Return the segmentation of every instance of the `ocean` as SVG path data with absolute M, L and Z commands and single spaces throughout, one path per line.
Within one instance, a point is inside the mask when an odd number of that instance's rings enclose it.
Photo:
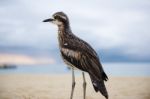
M 103 67 L 105 71 L 108 76 L 150 76 L 150 63 L 102 63 Z M 67 67 L 66 65 L 54 65 L 51 64 L 47 65 L 23 65 L 17 66 L 17 68 L 4 69 L 0 69 L 0 74 L 19 74 L 24 73 L 31 74 L 35 73 L 33 74 L 64 74 L 71 73 L 71 72 Z M 80 72 L 78 71 L 76 71 L 76 74 L 80 74 Z

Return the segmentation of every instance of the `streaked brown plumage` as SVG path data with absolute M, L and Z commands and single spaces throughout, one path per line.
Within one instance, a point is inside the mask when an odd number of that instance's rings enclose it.
M 44 22 L 48 22 L 50 21 L 53 23 L 58 25 L 58 36 L 59 44 L 61 55 L 64 61 L 67 65 L 71 66 L 72 69 L 77 68 L 82 71 L 89 73 L 93 86 L 96 92 L 99 91 L 103 94 L 102 95 L 106 97 L 106 99 L 108 99 L 108 95 L 107 91 L 105 87 L 104 80 L 107 81 L 108 78 L 103 69 L 101 64 L 99 60 L 99 58 L 97 54 L 94 50 L 89 44 L 73 34 L 70 27 L 69 20 L 67 16 L 67 15 L 62 12 L 58 12 L 53 15 L 53 19 L 48 19 L 44 20 Z M 74 91 L 74 86 L 73 89 L 72 91 Z M 86 86 L 85 84 L 85 88 L 86 90 Z M 72 99 L 72 95 L 70 99 Z M 85 95 L 84 97 L 84 99 L 85 99 Z M 84 79 L 84 74 L 83 77 Z M 85 94 L 85 92 L 83 93 Z M 75 85 L 75 82 L 74 83 Z M 86 85 L 86 82 L 85 83 Z M 72 93 L 73 95 L 73 92 Z

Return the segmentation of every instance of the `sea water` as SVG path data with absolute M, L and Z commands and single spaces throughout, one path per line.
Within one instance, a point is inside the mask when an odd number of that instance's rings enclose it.
M 105 71 L 108 76 L 150 76 L 150 63 L 102 63 L 103 65 L 103 67 Z M 16 74 L 24 73 L 31 74 L 29 73 L 34 74 L 32 73 L 37 74 L 66 74 L 72 72 L 64 65 L 56 65 L 49 64 L 47 65 L 21 65 L 16 67 L 18 68 L 4 69 L 0 69 L 0 74 L 14 74 L 18 73 Z M 79 72 L 77 71 L 76 73 L 78 74 Z

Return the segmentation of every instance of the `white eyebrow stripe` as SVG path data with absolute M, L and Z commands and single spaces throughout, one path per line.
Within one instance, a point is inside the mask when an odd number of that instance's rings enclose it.
M 61 17 L 66 20 L 66 17 L 64 16 L 59 16 Z
M 57 14 L 52 17 L 54 17 L 58 16 L 66 20 L 68 19 L 64 16 Z

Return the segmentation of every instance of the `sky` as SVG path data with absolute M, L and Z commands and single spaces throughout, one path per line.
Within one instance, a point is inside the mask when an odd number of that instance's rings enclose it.
M 73 33 L 89 43 L 95 49 L 99 56 L 102 62 L 150 62 L 150 45 L 149 47 L 150 39 L 150 0 L 126 0 L 122 1 L 114 0 L 68 0 L 10 0 L 0 0 L 0 59 L 1 57 L 0 63 L 25 63 L 29 64 L 50 63 L 54 64 L 57 63 L 62 63 L 60 55 L 58 46 L 57 33 L 57 26 L 47 23 L 43 23 L 42 21 L 52 16 L 53 13 L 60 11 L 62 11 L 68 15 Z M 15 57 L 15 62 L 10 58 Z M 25 60 L 25 62 L 21 61 Z

